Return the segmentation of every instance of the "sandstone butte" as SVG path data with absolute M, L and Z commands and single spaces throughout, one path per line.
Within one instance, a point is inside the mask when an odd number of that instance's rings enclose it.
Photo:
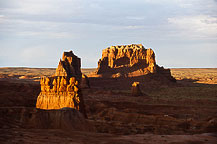
M 104 76 L 121 77 L 119 76 L 130 77 L 139 76 L 148 74 L 157 73 L 165 73 L 169 75 L 170 77 L 170 70 L 168 69 L 164 69 L 163 67 L 159 67 L 156 63 L 154 50 L 150 49 L 145 49 L 143 45 L 141 44 L 132 44 L 130 45 L 112 46 L 107 48 L 102 51 L 102 57 L 98 62 L 98 67 L 96 73 L 98 75 Z
M 86 115 L 84 107 L 83 99 L 81 91 L 79 87 L 79 81 L 81 78 L 80 62 L 80 58 L 74 55 L 72 51 L 69 52 L 64 52 L 63 55 L 62 60 L 60 60 L 58 67 L 56 70 L 56 72 L 53 76 L 49 77 L 42 77 L 40 82 L 41 86 L 41 91 L 37 99 L 36 108 L 43 109 L 60 109 L 66 107 L 73 108 L 78 110 L 84 114 L 85 117 Z

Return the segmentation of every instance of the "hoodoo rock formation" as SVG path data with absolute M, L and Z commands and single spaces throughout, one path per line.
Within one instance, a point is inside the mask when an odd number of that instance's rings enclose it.
M 164 71 L 165 73 L 165 69 L 160 67 L 156 64 L 154 51 L 151 49 L 145 49 L 143 45 L 141 44 L 132 44 L 130 45 L 112 46 L 107 48 L 103 50 L 102 54 L 102 58 L 100 59 L 98 63 L 98 67 L 96 73 L 105 76 L 107 75 L 115 77 L 118 74 L 125 77 L 139 76 L 144 75 L 151 73 L 158 73 Z M 166 72 L 170 73 L 169 71 Z
M 40 82 L 41 86 L 41 91 L 37 99 L 36 108 L 43 109 L 60 109 L 66 107 L 67 107 L 79 110 L 81 112 L 86 116 L 85 110 L 84 109 L 84 105 L 81 91 L 79 87 L 79 80 L 81 79 L 80 60 L 80 59 L 71 52 L 64 52 L 62 59 L 59 63 L 58 67 L 54 76 L 48 77 L 42 77 Z
M 36 108 L 45 109 L 58 109 L 66 107 L 69 107 L 74 108 L 79 110 L 79 105 L 80 101 L 79 94 L 78 81 L 76 81 L 74 77 L 71 77 L 69 81 L 70 82 L 67 82 L 66 77 L 48 77 L 44 78 L 44 76 L 41 80 L 41 92 L 37 99 Z

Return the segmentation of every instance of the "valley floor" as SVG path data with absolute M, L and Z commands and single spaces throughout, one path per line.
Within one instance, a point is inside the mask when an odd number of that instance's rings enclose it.
M 75 131 L 68 131 L 53 129 L 23 129 L 15 119 L 12 114 L 16 109 L 23 108 L 28 108 L 35 107 L 37 97 L 40 91 L 39 78 L 42 75 L 52 75 L 56 69 L 11 68 L 0 68 L 0 143 L 77 143 L 81 144 L 100 143 L 107 144 L 111 143 L 120 144 L 143 143 L 152 144 L 156 143 L 169 144 L 217 144 L 217 69 L 171 69 L 172 75 L 177 79 L 177 83 L 169 83 L 156 79 L 149 78 L 148 82 L 144 78 L 144 82 L 141 86 L 144 96 L 135 97 L 131 96 L 131 92 L 128 87 L 125 79 L 118 80 L 108 79 L 90 78 L 91 89 L 83 89 L 83 95 L 88 117 L 88 122 L 96 128 L 95 132 Z M 95 69 L 82 69 L 87 75 Z M 11 117 L 2 117 L 6 114 Z M 135 80 L 141 80 L 140 78 Z

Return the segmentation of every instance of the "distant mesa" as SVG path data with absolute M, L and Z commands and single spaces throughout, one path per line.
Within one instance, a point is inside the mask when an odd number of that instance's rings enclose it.
M 96 73 L 97 75 L 112 77 L 114 78 L 123 76 L 124 77 L 131 77 L 144 75 L 158 73 L 167 73 L 170 77 L 170 70 L 167 70 L 162 67 L 160 67 L 156 64 L 155 55 L 154 51 L 151 49 L 145 49 L 143 45 L 141 44 L 130 44 L 132 45 L 128 45 L 112 46 L 107 48 L 102 51 L 102 57 L 98 62 L 98 67 Z
M 36 108 L 43 109 L 60 109 L 66 107 L 76 109 L 83 113 L 86 117 L 81 89 L 80 91 L 79 85 L 81 78 L 81 72 L 80 68 L 81 64 L 80 59 L 71 52 L 64 52 L 63 55 L 62 60 L 60 60 L 58 67 L 56 70 L 56 72 L 53 76 L 49 77 L 42 77 L 40 82 L 41 86 L 41 91 L 37 99 Z

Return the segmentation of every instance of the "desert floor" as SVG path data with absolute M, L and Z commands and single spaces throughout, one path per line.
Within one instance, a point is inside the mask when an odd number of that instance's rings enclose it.
M 88 118 L 88 122 L 96 129 L 92 132 L 82 131 L 70 131 L 62 129 L 26 129 L 19 125 L 19 120 L 18 115 L 28 108 L 35 107 L 37 97 L 40 92 L 40 87 L 39 80 L 41 76 L 49 76 L 55 73 L 55 69 L 47 68 L 0 68 L 0 143 L 76 143 L 89 144 L 93 143 L 106 144 L 112 143 L 117 144 L 139 144 L 143 143 L 152 144 L 156 143 L 163 144 L 217 144 L 217 69 L 213 68 L 193 69 L 171 69 L 172 76 L 176 78 L 177 83 L 164 81 L 158 78 L 154 78 L 150 77 L 143 80 L 139 77 L 130 82 L 137 80 L 142 82 L 141 89 L 145 95 L 136 97 L 131 96 L 131 91 L 126 79 L 115 79 L 89 78 L 91 88 L 82 90 Z M 88 75 L 96 69 L 82 69 L 82 72 Z

